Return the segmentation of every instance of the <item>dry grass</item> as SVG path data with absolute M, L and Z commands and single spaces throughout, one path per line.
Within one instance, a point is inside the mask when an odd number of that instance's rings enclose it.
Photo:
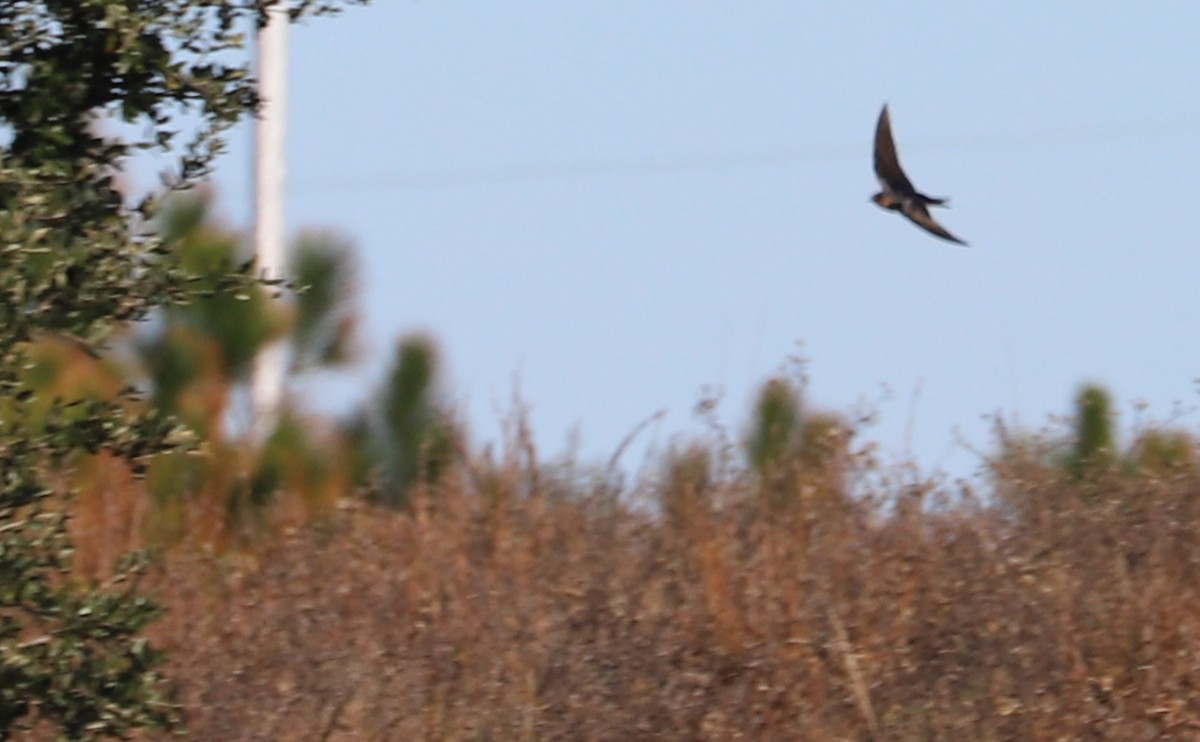
M 623 506 L 598 486 L 566 484 L 528 466 L 495 472 L 483 494 L 475 477 L 449 478 L 404 513 L 351 505 L 317 527 L 291 528 L 248 560 L 177 553 L 167 558 L 158 591 L 170 612 L 155 628 L 187 709 L 192 739 L 554 740 L 710 739 L 917 740 L 1193 739 L 1200 735 L 1200 480 L 1192 473 L 1137 477 L 1116 473 L 1080 484 L 1049 468 L 997 463 L 995 476 L 1004 507 L 919 508 L 920 487 L 878 509 L 836 491 L 854 464 L 846 460 L 838 472 L 792 472 L 765 485 L 742 473 L 679 476 L 687 466 L 644 488 L 662 501 L 664 518 Z

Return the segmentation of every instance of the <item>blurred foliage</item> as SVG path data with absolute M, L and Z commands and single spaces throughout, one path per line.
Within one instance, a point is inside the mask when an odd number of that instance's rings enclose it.
M 288 274 L 293 291 L 254 285 L 236 293 L 206 291 L 185 304 L 166 307 L 130 337 L 134 376 L 148 390 L 153 404 L 161 413 L 177 416 L 202 440 L 206 456 L 180 452 L 159 458 L 148 479 L 156 506 L 147 519 L 151 543 L 170 543 L 186 537 L 213 545 L 245 542 L 263 522 L 265 508 L 282 489 L 296 495 L 309 516 L 328 510 L 337 496 L 330 486 L 348 487 L 350 473 L 344 439 L 305 416 L 289 398 L 275 428 L 264 441 L 253 441 L 247 426 L 237 423 L 250 417 L 250 410 L 234 403 L 247 400 L 254 360 L 268 342 L 281 342 L 291 361 L 285 384 L 290 386 L 298 373 L 336 369 L 352 361 L 356 324 L 353 250 L 350 242 L 329 233 L 304 233 L 290 251 Z M 197 286 L 209 288 L 232 266 L 244 264 L 249 248 L 240 234 L 222 225 L 211 212 L 211 194 L 200 191 L 173 199 L 160 214 L 161 234 Z
M 754 470 L 723 465 L 729 440 L 711 432 L 703 441 L 676 441 L 666 467 L 647 470 L 636 491 L 618 501 L 585 480 L 554 477 L 557 466 L 518 456 L 488 470 L 485 488 L 462 476 L 439 479 L 430 504 L 395 514 L 368 507 L 346 508 L 336 529 L 291 532 L 272 553 L 271 570 L 213 588 L 207 561 L 181 562 L 164 585 L 173 609 L 164 624 L 182 645 L 171 661 L 179 663 L 194 740 L 344 738 L 380 739 L 1189 740 L 1200 726 L 1195 687 L 1200 655 L 1196 546 L 1200 541 L 1200 478 L 1127 473 L 1115 467 L 1086 482 L 1057 467 L 1009 483 L 1029 492 L 1027 516 L 1019 521 L 966 488 L 856 454 L 847 464 L 861 508 L 759 508 Z M 674 517 L 656 517 L 656 497 Z
M 664 464 L 663 480 L 659 490 L 659 496 L 665 520 L 677 528 L 686 529 L 697 513 L 707 512 L 712 506 L 710 499 L 714 477 L 713 455 L 709 448 L 696 443 L 668 451 Z
M 1087 384 L 1082 387 L 1076 397 L 1074 444 L 1068 467 L 1073 474 L 1078 477 L 1110 466 L 1116 459 L 1115 440 L 1113 426 L 1115 414 L 1113 410 L 1111 394 L 1103 387 L 1097 384 Z
M 377 495 L 383 501 L 394 506 L 406 504 L 411 486 L 434 483 L 458 457 L 463 448 L 463 435 L 448 410 L 440 400 L 437 382 L 440 370 L 436 345 L 431 338 L 415 335 L 404 339 L 398 344 L 395 357 L 374 403 L 354 416 L 347 427 L 347 434 L 361 445 L 357 467 L 361 477 L 378 474 L 381 479 Z
M 134 479 L 185 440 L 174 421 L 119 380 L 99 357 L 104 342 L 129 322 L 148 318 L 157 308 L 179 306 L 203 295 L 215 298 L 248 290 L 253 281 L 224 264 L 202 284 L 165 239 L 148 230 L 162 203 L 158 195 L 121 193 L 117 177 L 124 159 L 146 149 L 174 155 L 174 167 L 163 179 L 168 189 L 185 190 L 209 172 L 225 131 L 252 111 L 257 102 L 244 53 L 245 33 L 269 3 L 240 0 L 168 0 L 161 2 L 31 0 L 0 3 L 0 119 L 0 255 L 0 481 L 0 739 L 25 728 L 52 729 L 57 736 L 74 740 L 126 735 L 134 728 L 173 726 L 178 717 L 156 668 L 162 658 L 139 635 L 158 610 L 135 592 L 144 558 L 124 560 L 102 582 L 72 577 L 74 550 L 63 511 L 76 475 L 104 460 Z M 329 11 L 342 2 L 300 2 L 292 15 Z M 123 140 L 103 134 L 103 121 L 134 123 Z
M 1130 506 L 1138 496 L 1137 489 L 1115 487 L 1118 482 L 1151 481 L 1156 477 L 1191 477 L 1197 473 L 1197 439 L 1194 433 L 1178 428 L 1158 426 L 1147 428 L 1135 436 L 1132 444 L 1123 449 L 1117 442 L 1112 392 L 1099 384 L 1089 383 L 1080 387 L 1074 401 L 1074 412 L 1065 431 L 1056 429 L 1037 433 L 1012 429 L 998 420 L 995 427 L 997 452 L 985 460 L 996 500 L 1021 521 L 1026 522 L 1034 512 L 1040 513 L 1056 505 L 1038 502 L 1034 498 L 1051 497 L 1066 501 L 1082 499 L 1095 505 L 1102 505 L 1102 491 L 1115 492 Z M 1070 507 L 1068 501 L 1057 506 Z
M 746 454 L 752 470 L 757 474 L 762 498 L 772 506 L 789 505 L 804 501 L 811 505 L 821 505 L 843 500 L 847 494 L 844 478 L 850 441 L 849 429 L 837 416 L 826 413 L 805 413 L 801 386 L 785 378 L 777 377 L 766 381 L 759 391 L 745 444 Z
M 290 338 L 294 371 L 337 367 L 349 362 L 354 356 L 353 340 L 356 334 L 357 314 L 351 299 L 356 295 L 357 283 L 351 259 L 353 246 L 340 236 L 327 232 L 307 232 L 301 235 L 292 255 L 291 275 L 300 292 L 296 299 L 294 323 Z
M 800 391 L 789 381 L 783 378 L 774 378 L 767 381 L 760 390 L 753 414 L 750 433 L 747 443 L 747 450 L 751 466 L 761 474 L 798 452 L 802 441 L 802 403 Z
M 1195 437 L 1183 430 L 1161 429 L 1152 429 L 1141 434 L 1133 445 L 1130 454 L 1131 463 L 1139 470 L 1155 473 L 1172 473 L 1195 472 L 1197 460 L 1197 442 Z

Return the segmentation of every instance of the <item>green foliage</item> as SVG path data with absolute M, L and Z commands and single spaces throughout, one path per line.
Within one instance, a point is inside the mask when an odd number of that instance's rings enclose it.
M 801 395 L 791 382 L 782 378 L 774 378 L 767 381 L 760 391 L 752 418 L 750 435 L 747 441 L 747 452 L 752 465 L 761 475 L 777 466 L 796 452 L 802 439 L 802 422 Z
M 132 341 L 141 384 L 150 389 L 155 408 L 183 419 L 204 443 L 208 456 L 199 458 L 183 453 L 159 458 L 150 481 L 156 507 L 149 520 L 155 543 L 172 543 L 185 535 L 211 545 L 228 544 L 230 535 L 243 547 L 260 531 L 267 506 L 278 502 L 280 490 L 298 495 L 308 515 L 321 515 L 336 496 L 336 488 L 350 479 L 345 437 L 318 435 L 319 427 L 300 420 L 300 409 L 284 408 L 271 435 L 261 442 L 231 423 L 243 418 L 231 405 L 245 396 L 255 357 L 269 341 L 281 341 L 292 362 L 287 366 L 291 376 L 341 365 L 351 361 L 356 325 L 353 247 L 347 240 L 315 231 L 303 235 L 290 254 L 289 290 L 252 285 L 235 294 L 210 290 L 214 283 L 243 260 L 246 240 L 213 217 L 208 194 L 185 194 L 174 199 L 160 214 L 161 233 L 201 293 L 186 304 L 164 308 Z M 182 504 L 190 501 L 210 513 L 207 523 L 190 522 Z
M 745 446 L 749 463 L 758 476 L 760 495 L 772 506 L 787 505 L 802 501 L 810 508 L 844 500 L 845 484 L 842 470 L 845 466 L 849 432 L 843 421 L 834 415 L 816 412 L 808 413 L 804 410 L 801 391 L 795 383 L 777 376 L 767 381 L 761 388 L 753 413 Z
M 1193 436 L 1182 430 L 1154 429 L 1144 432 L 1133 445 L 1130 455 L 1133 465 L 1139 470 L 1144 472 L 1165 473 L 1195 471 L 1197 443 Z
M 436 386 L 438 363 L 436 347 L 431 339 L 421 336 L 404 339 L 398 346 L 396 356 L 379 396 L 378 415 L 368 417 L 357 426 L 361 433 L 368 433 L 374 444 L 371 448 L 371 469 L 378 469 L 384 477 L 383 498 L 391 504 L 400 505 L 406 501 L 408 488 L 419 481 L 428 483 L 437 479 L 453 459 L 459 443 L 459 434 L 445 409 L 439 404 Z
M 291 338 L 293 353 L 293 369 L 297 371 L 338 366 L 350 360 L 353 355 L 352 339 L 355 335 L 357 318 L 352 301 L 356 294 L 357 284 L 353 269 L 352 245 L 337 235 L 326 233 L 307 233 L 302 235 L 293 252 L 290 273 L 300 291 L 296 298 L 296 313 Z
M 112 579 L 101 585 L 86 585 L 72 575 L 72 553 L 63 515 L 73 471 L 86 456 L 104 453 L 138 473 L 180 440 L 173 422 L 127 389 L 115 395 L 54 396 L 45 374 L 29 374 L 33 350 L 46 336 L 65 336 L 94 354 L 113 332 L 163 306 L 178 306 L 204 294 L 215 299 L 248 289 L 252 282 L 226 262 L 201 283 L 169 242 L 147 232 L 161 201 L 155 194 L 122 194 L 116 176 L 124 159 L 144 150 L 180 153 L 165 181 L 173 189 L 187 189 L 209 171 L 225 130 L 252 111 L 257 102 L 244 53 L 245 29 L 261 17 L 268 2 L 240 0 L 83 0 L 0 2 L 0 132 L 0 266 L 0 488 L 0 739 L 27 725 L 52 726 L 62 738 L 85 739 L 122 735 L 138 727 L 172 725 L 177 719 L 156 669 L 161 657 L 137 635 L 156 614 L 152 604 L 134 594 L 136 562 L 119 565 Z M 104 120 L 133 123 L 125 140 L 104 135 Z M 341 2 L 299 2 L 292 15 L 331 10 Z
M 1100 385 L 1089 384 L 1082 387 L 1076 398 L 1074 445 L 1068 469 L 1075 475 L 1082 476 L 1088 471 L 1093 471 L 1111 464 L 1115 458 L 1113 423 L 1114 415 L 1110 393 Z
M 194 292 L 188 301 L 159 308 L 153 316 L 155 320 L 133 335 L 132 346 L 142 377 L 139 381 L 149 388 L 154 406 L 165 414 L 176 415 L 204 440 L 220 437 L 231 395 L 231 386 L 249 378 L 256 353 L 271 339 L 284 331 L 282 312 L 263 286 L 245 285 L 233 290 L 221 290 L 222 281 L 246 261 L 246 248 L 239 234 L 218 224 L 212 215 L 209 194 L 187 193 L 172 198 L 161 211 L 157 221 L 161 238 Z
M 280 321 L 274 315 L 269 293 L 259 286 L 249 286 L 237 291 L 220 291 L 220 282 L 248 260 L 247 251 L 238 234 L 216 224 L 211 215 L 209 196 L 190 195 L 172 200 L 162 215 L 162 235 L 197 290 L 196 294 L 187 304 L 166 307 L 163 325 L 170 328 L 192 327 L 198 335 L 215 343 L 222 376 L 237 380 L 248 378 L 255 357 L 264 344 L 279 332 Z
M 290 254 L 289 279 L 297 291 L 284 294 L 255 285 L 236 292 L 218 290 L 220 281 L 248 258 L 243 236 L 221 225 L 213 216 L 209 194 L 189 194 L 173 199 L 160 216 L 161 234 L 198 292 L 188 303 L 166 307 L 156 318 L 162 321 L 137 337 L 136 352 L 159 407 L 176 412 L 186 396 L 204 382 L 219 388 L 227 395 L 230 388 L 248 381 L 255 358 L 269 341 L 284 339 L 292 360 L 291 373 L 333 368 L 351 361 L 356 325 L 353 244 L 333 234 L 312 232 L 302 235 Z
M 1070 431 L 1064 432 L 1056 426 L 1037 433 L 1010 429 L 1001 419 L 994 423 L 998 452 L 986 460 L 996 502 L 1018 522 L 1038 527 L 1034 520 L 1049 507 L 1071 507 L 1076 500 L 1092 507 L 1103 507 L 1119 501 L 1123 507 L 1140 508 L 1146 484 L 1177 479 L 1187 481 L 1197 473 L 1197 439 L 1192 432 L 1168 426 L 1152 426 L 1142 431 L 1128 448 L 1121 449 L 1116 442 L 1111 394 L 1098 384 L 1086 384 L 1077 392 Z

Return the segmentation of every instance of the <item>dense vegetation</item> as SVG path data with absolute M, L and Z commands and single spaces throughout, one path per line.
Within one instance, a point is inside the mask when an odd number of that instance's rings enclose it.
M 320 419 L 293 398 L 270 438 L 256 441 L 238 422 L 250 361 L 265 341 L 284 340 L 295 377 L 351 361 L 355 347 L 353 247 L 336 234 L 309 232 L 293 249 L 291 277 L 304 291 L 275 298 L 246 274 L 246 239 L 213 218 L 206 195 L 131 194 L 118 178 L 122 159 L 143 148 L 182 152 L 168 190 L 188 190 L 205 175 L 224 129 L 254 108 L 253 85 L 242 66 L 226 66 L 264 4 L 231 0 L 42 2 L 0 4 L 0 118 L 8 136 L 0 150 L 0 457 L 0 737 L 91 739 L 186 726 L 195 739 L 965 739 L 1191 739 L 1200 723 L 1200 464 L 1190 430 L 1148 426 L 1121 442 L 1109 393 L 1096 384 L 1080 388 L 1069 427 L 1037 434 L 998 426 L 975 482 L 948 483 L 908 465 L 883 465 L 854 424 L 835 412 L 811 409 L 799 374 L 767 379 L 742 431 L 712 425 L 649 463 L 637 477 L 541 456 L 519 411 L 498 450 L 472 451 L 462 425 L 439 398 L 437 348 L 429 337 L 403 338 L 371 402 L 341 420 Z M 136 122 L 142 140 L 106 136 L 104 120 Z M 337 5 L 299 3 L 298 16 Z
M 519 427 L 501 458 L 473 457 L 411 493 L 410 505 L 397 512 L 351 499 L 314 527 L 279 526 L 249 560 L 176 552 L 163 574 L 163 599 L 175 609 L 157 626 L 198 739 L 230 738 L 555 739 L 1191 739 L 1200 720 L 1200 478 L 1186 433 L 1146 432 L 1133 447 L 1100 455 L 1077 438 L 1086 425 L 1049 439 L 998 431 L 997 454 L 985 463 L 986 493 L 946 486 L 875 462 L 850 431 L 801 412 L 778 445 L 795 447 L 760 469 L 761 438 L 754 423 L 743 449 L 718 431 L 679 450 L 628 488 L 616 489 L 609 475 L 543 463 Z M 805 419 L 828 431 L 805 446 Z M 778 379 L 763 392 L 780 397 Z

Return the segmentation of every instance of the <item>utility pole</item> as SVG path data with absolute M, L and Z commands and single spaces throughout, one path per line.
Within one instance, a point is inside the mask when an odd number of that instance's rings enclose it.
M 284 226 L 285 145 L 287 66 L 288 0 L 281 0 L 268 9 L 266 25 L 259 31 L 257 48 L 259 93 L 261 102 L 256 128 L 255 180 L 255 247 L 260 274 L 273 280 L 286 277 L 286 259 Z M 271 341 L 260 352 L 255 361 L 251 384 L 252 428 L 255 440 L 262 443 L 275 428 L 282 399 L 286 358 L 285 347 L 281 341 Z

